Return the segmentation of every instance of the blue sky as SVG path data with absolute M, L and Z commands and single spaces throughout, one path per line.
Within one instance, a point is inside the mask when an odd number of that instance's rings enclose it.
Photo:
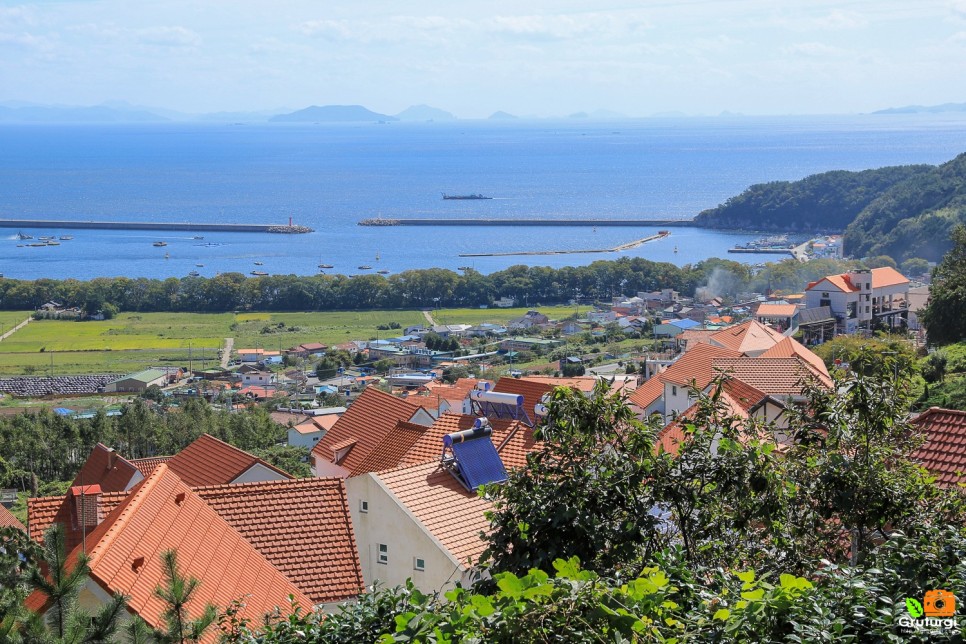
M 413 104 L 427 103 L 465 118 L 484 117 L 499 109 L 522 115 L 551 116 L 606 108 L 636 117 L 664 112 L 773 114 L 865 112 L 892 106 L 966 101 L 966 0 L 795 2 L 744 0 L 630 2 L 561 0 L 529 2 L 459 0 L 410 2 L 291 0 L 252 2 L 244 0 L 67 0 L 39 2 L 0 1 L 0 100 L 89 105 L 113 99 L 192 112 L 303 107 L 312 104 L 362 104 L 378 112 L 395 113 Z

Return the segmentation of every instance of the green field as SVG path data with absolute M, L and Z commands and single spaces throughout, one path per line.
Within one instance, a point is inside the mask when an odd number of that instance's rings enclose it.
M 100 373 L 129 373 L 151 365 L 188 364 L 189 352 L 194 366 L 213 366 L 226 337 L 233 337 L 235 349 L 255 347 L 279 351 L 308 341 L 334 345 L 349 341 L 401 336 L 407 326 L 427 324 L 421 310 L 348 312 L 203 314 L 187 313 L 122 313 L 112 320 L 83 322 L 48 320 L 35 320 L 0 344 L 0 375 Z M 506 309 L 444 309 L 432 313 L 438 322 L 452 324 L 504 323 L 527 312 L 526 308 Z M 540 307 L 540 311 L 554 319 L 564 318 L 574 313 L 571 307 Z M 11 325 L 27 318 L 28 312 L 0 312 L 0 322 L 7 319 Z M 399 329 L 376 329 L 397 322 Z
M 511 319 L 523 316 L 528 310 L 536 310 L 554 320 L 564 319 L 574 314 L 574 307 L 568 306 L 540 306 L 542 307 L 490 308 L 485 309 L 473 308 L 443 309 L 431 312 L 433 316 L 440 324 L 467 324 L 476 325 L 484 322 L 497 323 L 505 323 Z M 581 306 L 582 311 L 587 311 L 588 306 Z
M 28 311 L 0 311 L 0 336 L 2 334 L 31 316 L 32 312 Z

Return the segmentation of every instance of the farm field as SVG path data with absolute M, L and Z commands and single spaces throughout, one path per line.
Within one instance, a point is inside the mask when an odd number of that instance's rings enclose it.
M 523 316 L 528 310 L 536 310 L 554 320 L 564 319 L 574 314 L 575 310 L 573 306 L 543 306 L 539 307 L 491 308 L 486 309 L 472 308 L 442 309 L 431 313 L 440 324 L 467 324 L 476 325 L 484 322 L 499 323 L 505 323 L 511 319 Z M 590 307 L 585 306 L 580 307 L 585 311 Z
M 32 313 L 31 311 L 0 311 L 0 335 L 30 317 Z

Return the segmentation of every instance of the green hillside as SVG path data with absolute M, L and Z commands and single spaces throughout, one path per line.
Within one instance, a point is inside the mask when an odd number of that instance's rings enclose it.
M 754 185 L 717 207 L 701 212 L 694 220 L 699 225 L 712 228 L 781 231 L 786 232 L 805 231 L 841 232 L 866 207 L 890 188 L 913 177 L 928 174 L 934 167 L 926 165 L 888 167 L 857 172 L 843 171 L 832 171 L 809 176 L 799 181 L 778 181 Z

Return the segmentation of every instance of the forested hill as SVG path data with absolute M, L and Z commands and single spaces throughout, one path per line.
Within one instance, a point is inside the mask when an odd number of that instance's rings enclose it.
M 950 231 L 958 223 L 966 223 L 966 154 L 962 154 L 954 159 L 892 186 L 865 208 L 845 230 L 845 248 L 848 253 L 859 257 L 886 254 L 899 261 L 912 257 L 919 257 L 938 262 L 944 253 L 951 248 Z
M 832 171 L 809 176 L 799 181 L 778 181 L 754 185 L 717 207 L 700 212 L 694 220 L 697 225 L 713 228 L 759 230 L 791 232 L 803 231 L 841 232 L 875 199 L 894 186 L 915 177 L 927 174 L 936 168 L 926 165 L 896 166 L 857 172 L 845 171 Z
M 940 166 L 919 165 L 887 167 L 859 172 L 835 171 L 813 175 L 796 182 L 774 182 L 754 185 L 716 208 L 701 212 L 694 220 L 697 225 L 708 227 L 790 232 L 845 232 L 845 252 L 856 257 L 888 255 L 899 261 L 914 257 L 938 261 L 951 246 L 948 233 L 956 223 L 966 223 L 966 153 Z

